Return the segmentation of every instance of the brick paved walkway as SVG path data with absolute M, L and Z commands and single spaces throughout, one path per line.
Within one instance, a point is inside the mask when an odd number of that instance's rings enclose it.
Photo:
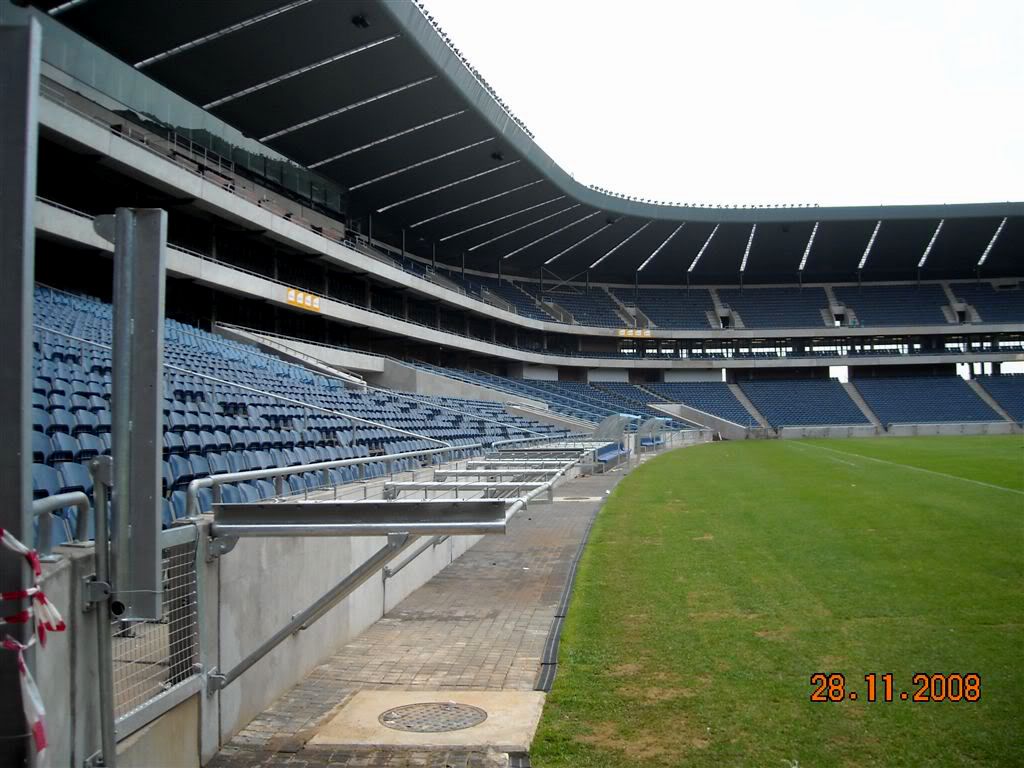
M 361 750 L 304 747 L 305 742 L 340 703 L 357 690 L 412 689 L 533 690 L 543 648 L 575 551 L 601 501 L 558 501 L 550 504 L 538 504 L 512 518 L 507 535 L 487 537 L 411 595 L 354 641 L 347 644 L 243 729 L 210 763 L 210 768 L 236 768 L 277 765 L 388 768 L 403 766 L 430 766 L 438 768 L 489 768 L 507 765 L 506 755 L 441 751 Z M 603 497 L 624 474 L 617 471 L 605 475 L 574 479 L 557 487 L 555 497 Z

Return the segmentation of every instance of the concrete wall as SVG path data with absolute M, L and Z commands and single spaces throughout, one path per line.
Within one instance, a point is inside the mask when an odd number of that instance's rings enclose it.
M 664 382 L 683 382 L 704 381 L 719 382 L 723 381 L 721 369 L 669 369 L 664 372 Z
M 151 766 L 155 755 L 171 756 L 173 765 L 198 766 L 258 714 L 344 644 L 357 637 L 386 612 L 472 546 L 481 537 L 454 537 L 427 551 L 387 582 L 379 573 L 305 631 L 294 634 L 225 689 L 211 697 L 200 691 L 133 734 L 119 735 L 119 762 L 126 766 Z M 200 660 L 205 671 L 229 669 L 287 622 L 386 543 L 385 537 L 242 539 L 232 552 L 208 563 L 203 558 L 209 520 L 202 521 L 199 557 Z M 69 631 L 50 635 L 45 649 L 36 650 L 36 676 L 47 711 L 50 765 L 80 765 L 99 748 L 98 693 L 96 682 L 96 611 L 81 611 L 81 582 L 94 571 L 92 548 L 60 547 L 62 561 L 44 566 L 44 590 L 65 617 Z
M 629 383 L 629 370 L 622 368 L 618 369 L 608 368 L 589 368 L 586 373 L 588 382 L 600 381 L 607 382 L 620 382 Z
M 755 437 L 770 436 L 755 424 L 752 428 L 729 421 L 695 408 L 682 404 L 673 404 L 651 403 L 649 406 L 670 416 L 678 417 L 707 428 L 730 440 L 740 440 Z
M 558 371 L 557 367 L 544 365 L 523 364 L 520 378 L 548 381 L 558 381 Z
M 538 409 L 547 409 L 546 404 L 540 401 L 466 382 L 410 366 L 385 358 L 383 362 L 382 371 L 378 374 L 367 374 L 367 382 L 373 386 L 424 395 L 453 397 L 498 402 L 503 404 L 511 402 L 522 403 Z
M 947 435 L 997 435 L 1018 434 L 1022 431 L 1018 425 L 1007 422 L 977 423 L 925 424 L 893 424 L 888 427 L 888 434 L 892 436 L 924 436 Z
M 778 437 L 782 439 L 827 438 L 846 438 L 883 436 L 883 430 L 869 425 L 851 425 L 849 426 L 836 426 L 784 427 L 779 429 Z
M 273 342 L 282 344 L 319 360 L 330 366 L 348 369 L 363 374 L 383 373 L 385 363 L 385 358 L 375 355 L 362 353 L 346 349 L 292 339 L 268 337 Z M 253 336 L 262 336 L 262 334 L 254 333 Z
M 595 428 L 595 424 L 579 419 L 563 415 L 551 410 L 519 407 L 512 404 L 506 404 L 505 409 L 508 413 L 530 419 L 574 432 L 592 432 Z

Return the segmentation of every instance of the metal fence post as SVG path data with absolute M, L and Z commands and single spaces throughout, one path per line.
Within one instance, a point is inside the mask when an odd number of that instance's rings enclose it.
M 96 602 L 99 716 L 101 727 L 101 750 L 98 756 L 100 761 L 92 760 L 91 764 L 115 768 L 117 759 L 114 714 L 113 667 L 111 614 L 121 614 L 123 606 L 119 605 L 112 611 L 109 589 L 105 589 L 105 595 L 99 596 Z M 90 467 L 94 485 L 95 542 L 95 562 L 96 582 L 105 587 L 110 584 L 110 571 L 108 518 L 109 502 L 109 484 L 111 477 L 111 463 L 109 457 L 101 456 L 91 460 Z
M 37 125 L 41 36 L 39 23 L 32 19 L 27 26 L 0 26 L 0 267 L 3 277 L 0 284 L 0 400 L 0 525 L 31 547 L 32 539 L 31 419 L 32 319 L 34 269 L 34 230 L 33 217 L 36 191 Z M 19 674 L 14 653 L 0 650 L 0 690 L 8 692 L 0 701 L 0 765 L 11 766 L 33 764 L 19 692 Z M 30 573 L 25 561 L 9 552 L 0 554 L 0 590 L 22 590 L 30 586 Z M 7 623 L 4 632 L 20 642 L 27 642 L 32 628 L 28 625 Z M 4 613 L 15 613 L 25 607 L 22 601 L 9 601 L 4 608 Z M 33 667 L 32 653 L 25 653 L 28 666 Z
M 125 608 L 126 619 L 160 619 L 162 614 L 162 582 L 159 534 L 161 528 L 159 492 L 161 486 L 162 432 L 164 278 L 166 258 L 167 213 L 163 210 L 118 208 L 115 215 L 98 217 L 93 224 L 97 233 L 114 243 L 112 421 L 113 488 L 114 498 L 113 511 L 112 584 Z

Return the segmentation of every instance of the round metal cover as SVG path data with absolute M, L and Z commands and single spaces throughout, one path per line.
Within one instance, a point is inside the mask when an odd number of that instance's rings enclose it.
M 423 733 L 433 733 L 453 731 L 469 728 L 484 722 L 487 718 L 486 711 L 474 706 L 452 702 L 428 702 L 405 705 L 387 710 L 379 716 L 379 722 L 386 727 L 401 731 Z

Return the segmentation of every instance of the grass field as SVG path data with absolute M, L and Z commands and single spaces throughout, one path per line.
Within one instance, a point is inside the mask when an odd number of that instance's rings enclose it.
M 561 644 L 560 667 L 530 754 L 534 767 L 733 766 L 1024 766 L 1024 440 L 1016 436 L 825 441 L 759 441 L 716 443 L 676 451 L 646 463 L 619 484 L 598 517 L 581 564 Z M 899 691 L 914 692 L 913 673 L 980 674 L 980 701 L 900 701 Z M 811 703 L 812 673 L 842 673 L 859 698 L 838 703 Z M 895 702 L 867 702 L 865 673 L 894 674 Z

